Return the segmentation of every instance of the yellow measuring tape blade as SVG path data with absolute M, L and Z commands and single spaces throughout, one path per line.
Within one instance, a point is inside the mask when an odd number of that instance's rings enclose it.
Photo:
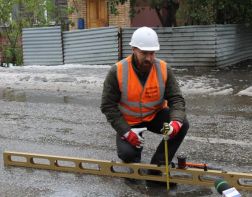
M 170 188 L 169 183 L 169 169 L 168 154 L 168 141 L 166 140 L 164 140 L 165 146 L 165 163 L 166 167 L 165 165 L 166 169 L 166 178 L 167 192 Z

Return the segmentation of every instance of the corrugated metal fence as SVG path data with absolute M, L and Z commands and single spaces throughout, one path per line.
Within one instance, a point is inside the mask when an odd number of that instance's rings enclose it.
M 244 60 L 252 59 L 252 28 L 247 28 L 241 25 L 211 25 L 209 26 L 189 26 L 170 28 L 154 28 L 159 37 L 161 49 L 157 54 L 157 57 L 166 61 L 173 66 L 225 66 L 238 63 Z M 131 53 L 130 45 L 128 45 L 131 35 L 136 28 L 124 28 L 122 31 L 122 56 L 125 57 Z
M 112 64 L 118 61 L 118 31 L 119 31 L 117 27 L 112 27 L 108 28 L 102 28 L 82 30 L 77 30 L 70 32 L 63 32 L 64 50 L 64 63 L 71 63 L 94 64 Z
M 216 65 L 219 66 L 225 66 L 243 61 L 248 59 L 252 60 L 252 28 L 248 28 L 244 26 L 240 25 L 217 25 L 216 28 L 216 32 L 217 36 L 216 41 Z
M 35 64 L 39 65 L 43 64 L 44 65 L 52 65 L 63 64 L 63 53 L 62 49 L 61 28 L 59 27 L 44 27 L 40 28 L 24 28 L 22 32 L 23 54 L 24 64 L 27 65 Z
M 170 64 L 174 66 L 215 66 L 215 44 L 216 34 L 214 26 L 184 26 L 186 27 L 166 28 L 153 28 L 157 33 L 159 38 L 160 46 L 161 50 L 156 53 L 158 58 L 162 59 L 166 61 Z M 124 28 L 122 34 L 123 38 L 122 39 L 123 57 L 126 57 L 131 51 L 128 45 L 131 36 L 135 28 Z
M 23 34 L 24 56 L 25 64 L 54 64 L 62 62 L 67 63 L 96 64 L 106 64 L 113 65 L 120 57 L 125 57 L 131 53 L 131 49 L 129 43 L 132 33 L 137 28 L 122 28 L 120 34 L 118 34 L 119 30 L 117 27 L 109 27 L 93 29 L 77 30 L 60 34 L 59 27 L 51 28 L 52 33 L 48 32 L 50 29 L 46 28 L 24 29 Z M 157 52 L 157 57 L 166 61 L 173 66 L 224 66 L 238 63 L 243 60 L 252 59 L 252 28 L 248 28 L 240 25 L 212 25 L 208 26 L 189 26 L 170 28 L 153 28 L 156 30 L 160 40 L 161 50 Z M 60 44 L 56 47 L 52 44 L 56 40 L 63 40 L 63 48 Z M 55 35 L 54 31 L 58 34 Z M 55 61 L 57 58 L 58 62 Z

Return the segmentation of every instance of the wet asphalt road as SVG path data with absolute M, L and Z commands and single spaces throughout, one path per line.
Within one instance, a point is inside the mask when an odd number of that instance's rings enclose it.
M 68 68 L 59 66 L 55 68 L 40 68 L 36 69 L 32 67 L 18 68 L 0 68 L 0 131 L 0 196 L 8 197 L 17 196 L 31 196 L 62 197 L 69 196 L 73 197 L 86 196 L 184 196 L 192 197 L 197 196 L 221 196 L 212 188 L 181 185 L 167 193 L 164 188 L 154 189 L 146 189 L 144 184 L 140 185 L 126 184 L 123 178 L 116 178 L 49 171 L 12 167 L 4 167 L 2 155 L 3 151 L 14 151 L 106 160 L 119 160 L 116 155 L 115 138 L 115 133 L 101 113 L 99 108 L 103 81 L 109 67 L 81 67 Z M 241 91 L 251 86 L 252 66 L 246 66 L 241 68 L 215 69 L 174 69 L 187 103 L 187 113 L 190 124 L 190 130 L 178 152 L 187 155 L 187 160 L 194 162 L 203 162 L 220 167 L 228 171 L 247 172 L 252 173 L 252 97 L 236 95 Z M 145 138 L 146 142 L 143 152 L 143 162 L 149 163 L 151 157 L 162 136 L 146 133 Z M 245 196 L 252 196 L 252 192 L 240 191 Z

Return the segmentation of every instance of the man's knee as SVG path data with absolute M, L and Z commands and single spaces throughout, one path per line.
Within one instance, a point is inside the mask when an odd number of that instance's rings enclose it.
M 186 117 L 183 122 L 183 124 L 181 129 L 179 133 L 180 133 L 180 134 L 185 136 L 186 135 L 189 128 L 189 123 Z
M 118 157 L 123 161 L 127 163 L 136 162 L 140 162 L 141 158 L 141 154 L 142 148 L 139 149 L 135 148 L 127 142 L 121 139 L 121 137 L 117 134 L 116 140 L 117 150 Z
M 186 117 L 183 122 L 183 124 L 182 128 L 187 131 L 189 128 L 189 123 Z
M 124 149 L 119 151 L 118 152 L 118 157 L 123 161 L 127 163 L 136 162 L 137 155 L 135 151 L 131 149 Z

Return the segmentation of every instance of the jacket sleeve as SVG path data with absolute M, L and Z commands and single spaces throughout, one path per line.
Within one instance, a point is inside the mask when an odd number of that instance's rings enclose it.
M 168 106 L 170 110 L 170 119 L 171 121 L 174 120 L 180 121 L 182 124 L 185 117 L 186 117 L 185 110 L 185 101 L 183 97 L 180 89 L 171 67 L 167 66 L 167 79 L 165 91 L 165 98 L 168 102 Z
M 100 109 L 101 109 L 102 113 L 104 113 L 107 119 L 107 120 L 116 131 L 119 135 L 123 135 L 131 129 L 131 128 L 125 120 L 122 115 L 118 107 L 118 103 L 120 102 L 121 94 L 117 78 L 117 68 L 115 64 L 114 66 L 112 66 L 107 75 L 104 82 Z

